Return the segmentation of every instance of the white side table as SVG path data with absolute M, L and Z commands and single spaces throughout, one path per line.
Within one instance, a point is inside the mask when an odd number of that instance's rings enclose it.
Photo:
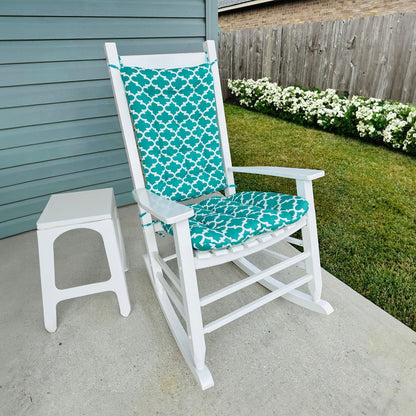
M 57 327 L 56 304 L 63 300 L 108 291 L 116 292 L 119 304 L 120 312 L 123 316 L 128 316 L 131 309 L 124 272 L 128 270 L 124 246 L 112 187 L 104 189 L 52 195 L 47 204 L 37 223 L 37 235 L 38 239 L 43 307 L 45 328 L 50 332 L 55 332 Z M 109 280 L 61 290 L 56 287 L 55 280 L 54 251 L 54 241 L 64 232 L 79 228 L 85 228 L 97 231 L 102 236 L 110 270 L 111 276 Z

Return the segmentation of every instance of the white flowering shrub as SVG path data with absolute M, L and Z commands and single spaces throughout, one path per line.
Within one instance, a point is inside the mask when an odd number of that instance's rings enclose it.
M 384 101 L 379 99 L 354 96 L 348 99 L 345 95 L 338 95 L 336 90 L 332 89 L 322 90 L 307 90 L 297 86 L 283 88 L 266 78 L 255 81 L 251 79 L 233 80 L 228 80 L 228 87 L 241 106 L 302 124 L 379 143 L 416 155 L 416 106 Z
M 406 136 L 403 142 L 403 150 L 409 153 L 416 154 L 416 109 L 413 109 L 409 114 L 407 120 L 407 121 L 411 126 L 409 130 L 407 131 Z

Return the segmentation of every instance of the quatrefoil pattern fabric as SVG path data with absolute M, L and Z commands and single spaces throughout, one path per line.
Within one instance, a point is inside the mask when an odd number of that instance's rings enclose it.
M 266 192 L 241 192 L 227 198 L 221 197 L 211 197 L 199 203 L 188 205 L 193 208 L 195 215 L 189 219 L 191 238 L 194 249 L 201 250 L 207 250 L 227 248 L 245 241 L 254 236 L 267 232 L 276 230 L 297 221 L 308 212 L 308 202 L 299 196 Z M 172 226 L 163 224 L 165 231 L 173 233 Z
M 171 69 L 149 69 L 121 66 L 120 71 L 136 133 L 147 188 L 157 194 L 172 200 L 182 201 L 223 189 L 226 187 L 217 122 L 213 78 L 209 63 L 197 66 Z

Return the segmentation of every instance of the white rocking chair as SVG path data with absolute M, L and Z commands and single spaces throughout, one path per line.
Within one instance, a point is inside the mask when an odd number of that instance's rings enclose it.
M 134 186 L 134 195 L 138 204 L 147 251 L 145 258 L 150 278 L 169 326 L 185 360 L 203 389 L 213 386 L 213 379 L 205 363 L 205 335 L 275 299 L 281 297 L 313 311 L 329 315 L 333 310 L 331 305 L 320 298 L 322 286 L 320 262 L 312 186 L 312 180 L 325 176 L 324 171 L 276 167 L 232 167 L 214 41 L 208 41 L 203 44 L 204 52 L 179 54 L 119 56 L 115 43 L 106 43 L 105 48 L 113 90 Z M 233 172 L 240 172 L 276 176 L 295 179 L 298 196 L 255 192 L 235 192 Z M 201 308 L 256 282 L 269 289 L 270 293 L 222 317 L 204 325 Z M 233 262 L 250 276 L 200 299 L 196 270 L 227 263 Z M 175 253 L 163 258 L 159 253 L 156 236 L 160 230 L 173 235 Z M 305 275 L 287 284 L 277 280 L 271 276 L 294 265 L 304 267 Z M 303 252 L 289 258 L 268 248 L 283 240 L 303 247 Z M 247 260 L 246 256 L 261 251 L 279 261 L 263 271 Z M 210 196 L 201 202 L 185 205 L 180 202 L 211 194 L 223 190 L 226 196 Z M 302 230 L 302 241 L 289 236 L 298 230 Z M 179 271 L 176 275 L 169 263 L 176 259 Z M 309 295 L 297 289 L 306 284 Z

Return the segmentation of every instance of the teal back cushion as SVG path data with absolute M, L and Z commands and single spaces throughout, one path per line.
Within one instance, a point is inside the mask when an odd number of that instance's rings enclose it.
M 120 70 L 136 133 L 147 188 L 156 193 L 169 199 L 181 201 L 219 190 L 224 189 L 226 185 L 221 153 L 216 111 L 213 78 L 209 63 L 191 67 L 168 69 L 147 69 L 136 67 L 126 67 L 122 65 Z

